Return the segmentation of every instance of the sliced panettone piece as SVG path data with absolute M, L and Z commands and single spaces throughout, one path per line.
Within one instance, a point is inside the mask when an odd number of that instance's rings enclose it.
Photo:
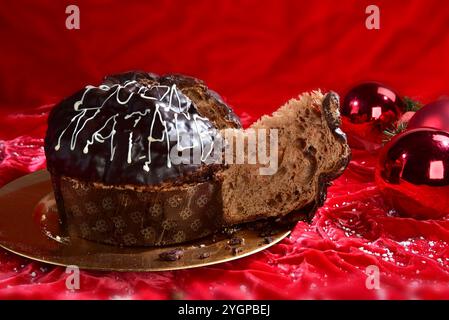
M 262 175 L 259 169 L 266 168 L 268 164 L 247 164 L 230 164 L 229 168 L 217 174 L 222 182 L 223 220 L 229 225 L 256 220 L 260 218 L 281 217 L 293 212 L 307 210 L 310 217 L 317 207 L 323 204 L 326 196 L 326 188 L 331 180 L 339 176 L 347 166 L 350 158 L 350 150 L 347 144 L 345 135 L 339 128 L 340 123 L 338 95 L 332 92 L 323 95 L 319 90 L 311 93 L 305 93 L 297 99 L 292 99 L 270 116 L 264 116 L 245 131 L 235 130 L 236 135 L 244 135 L 246 140 L 251 130 L 266 129 L 266 140 L 270 141 L 270 129 L 277 129 L 278 135 L 278 166 L 277 171 L 270 175 Z
M 119 246 L 153 246 L 170 245 L 195 240 L 241 223 L 252 222 L 254 227 L 295 221 L 301 217 L 310 216 L 324 200 L 328 183 L 340 174 L 348 163 L 350 154 L 344 134 L 337 128 L 340 124 L 338 96 L 334 93 L 322 94 L 318 91 L 304 94 L 297 100 L 292 100 L 272 115 L 263 117 L 247 130 L 242 130 L 239 119 L 220 97 L 200 80 L 182 75 L 159 75 L 137 71 L 106 77 L 99 86 L 88 85 L 60 102 L 50 113 L 45 141 L 45 153 L 60 217 L 71 236 Z M 232 164 L 215 161 L 208 156 L 242 156 L 248 160 L 264 146 L 263 142 L 250 152 L 234 153 L 228 140 L 223 144 L 223 134 L 250 140 L 256 131 L 278 148 L 269 149 L 268 163 L 261 158 Z M 192 150 L 182 162 L 179 157 L 179 150 Z M 270 129 L 276 129 L 278 141 L 272 135 Z M 235 143 L 236 150 L 243 145 Z

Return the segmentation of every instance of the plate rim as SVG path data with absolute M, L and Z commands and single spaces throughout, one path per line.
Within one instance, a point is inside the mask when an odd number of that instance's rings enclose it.
M 154 272 L 169 271 L 184 270 L 216 265 L 241 259 L 258 253 L 280 242 L 290 235 L 294 226 L 292 226 L 274 239 L 269 243 L 260 245 L 250 251 L 224 258 L 207 262 L 204 261 L 200 263 L 196 264 L 160 267 L 146 268 L 140 268 L 100 267 L 79 265 L 75 265 L 81 270 L 109 271 L 120 272 Z M 39 180 L 32 183 L 39 183 L 50 179 L 50 175 L 46 169 L 40 169 L 17 178 L 0 187 L 0 197 L 20 189 L 14 189 L 14 185 L 21 182 L 22 180 L 35 178 Z M 28 253 L 21 252 L 8 246 L 5 242 L 0 239 L 0 248 L 24 258 L 30 259 L 30 260 L 55 266 L 66 267 L 70 266 L 71 264 L 61 262 L 33 256 Z M 151 248 L 161 249 L 163 247 L 148 247 Z M 195 244 L 195 240 L 190 242 L 192 246 Z M 113 253 L 119 255 L 126 255 L 123 253 Z M 170 250 L 173 246 L 169 246 L 166 250 Z M 167 261 L 167 265 L 172 262 Z M 50 238 L 48 239 L 55 241 Z M 140 248 L 145 249 L 145 247 Z M 131 253 L 126 253 L 128 255 Z

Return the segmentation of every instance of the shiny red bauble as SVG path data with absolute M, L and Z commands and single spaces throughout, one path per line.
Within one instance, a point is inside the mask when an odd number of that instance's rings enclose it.
M 407 129 L 413 129 L 426 127 L 428 128 L 432 128 L 449 132 L 449 99 L 435 101 L 426 105 L 417 111 L 410 120 L 407 125 Z
M 377 184 L 387 203 L 403 216 L 412 217 L 420 219 L 437 219 L 449 215 L 449 132 L 432 129 L 421 128 L 407 131 L 394 137 L 382 150 L 380 156 L 375 175 Z
M 342 115 L 347 117 L 354 123 L 361 123 L 386 120 L 389 122 L 392 120 L 398 120 L 404 111 L 405 110 L 405 106 L 401 98 L 391 89 L 386 86 L 376 82 L 367 82 L 359 85 L 350 90 L 345 97 L 342 107 Z
M 366 149 L 377 149 L 381 147 L 384 138 L 383 131 L 392 127 L 401 117 L 405 111 L 406 107 L 400 96 L 390 88 L 382 84 L 375 82 L 367 82 L 359 85 L 350 90 L 346 95 L 342 103 L 341 111 L 343 122 L 343 129 L 348 135 L 349 142 L 352 147 Z

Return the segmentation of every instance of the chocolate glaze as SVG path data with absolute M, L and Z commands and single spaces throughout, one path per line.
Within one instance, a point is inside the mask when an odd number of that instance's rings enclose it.
M 181 141 L 182 147 L 193 146 L 205 158 L 218 134 L 218 129 L 225 127 L 241 127 L 239 119 L 223 101 L 217 93 L 210 90 L 199 79 L 178 75 L 159 76 L 155 74 L 142 72 L 128 72 L 122 74 L 106 77 L 101 85 L 97 87 L 88 86 L 56 105 L 49 115 L 45 146 L 48 170 L 53 174 L 68 176 L 87 181 L 100 182 L 113 185 L 122 184 L 146 185 L 174 181 L 179 183 L 209 179 L 216 167 L 200 162 L 193 163 L 193 152 L 190 152 L 189 164 L 174 164 L 168 152 L 179 141 L 178 136 L 189 138 Z M 152 141 L 148 143 L 151 135 Z M 211 115 L 216 115 L 214 120 Z

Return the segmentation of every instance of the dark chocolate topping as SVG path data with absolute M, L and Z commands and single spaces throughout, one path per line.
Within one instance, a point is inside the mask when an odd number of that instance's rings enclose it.
M 205 163 L 210 155 L 215 139 L 219 136 L 218 129 L 229 127 L 240 128 L 239 120 L 232 111 L 215 92 L 211 91 L 199 79 L 178 75 L 158 76 L 154 74 L 141 72 L 130 72 L 107 77 L 99 87 L 88 86 L 55 106 L 49 115 L 45 146 L 48 168 L 52 173 L 77 178 L 82 180 L 100 182 L 107 184 L 156 184 L 169 181 L 188 182 L 194 177 L 199 181 L 208 179 L 214 167 Z M 181 153 L 185 157 L 183 163 L 179 163 Z M 178 146 L 178 157 L 173 153 Z

